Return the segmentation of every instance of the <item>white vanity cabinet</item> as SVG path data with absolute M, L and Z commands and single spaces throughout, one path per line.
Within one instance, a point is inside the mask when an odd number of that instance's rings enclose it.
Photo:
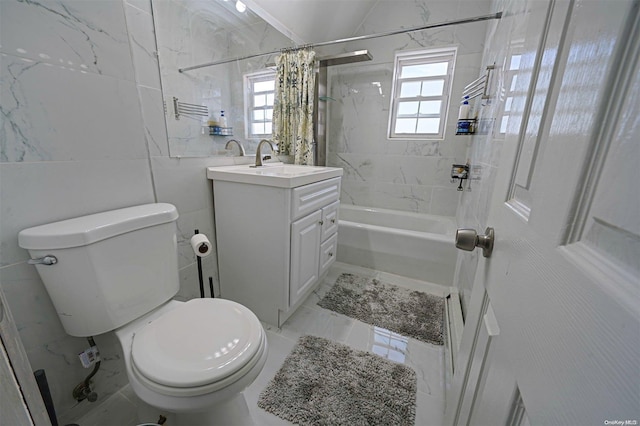
M 339 200 L 341 177 L 336 177 L 292 188 L 285 188 L 227 181 L 213 180 L 215 223 L 221 297 L 239 302 L 253 311 L 263 321 L 280 327 L 319 283 L 336 257 Z

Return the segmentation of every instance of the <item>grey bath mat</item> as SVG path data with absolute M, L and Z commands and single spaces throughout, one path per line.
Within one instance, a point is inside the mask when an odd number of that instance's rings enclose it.
M 444 302 L 444 298 L 417 291 L 406 289 L 374 279 L 351 274 L 343 273 L 323 299 L 318 302 L 319 306 L 351 317 L 372 325 L 385 328 L 391 331 L 426 342 L 439 345 L 443 345 Z
M 415 371 L 407 366 L 395 363 L 370 353 L 354 350 L 346 346 L 323 338 L 312 336 L 302 336 L 276 375 L 259 397 L 258 406 L 284 419 L 300 425 L 413 425 L 415 420 L 415 410 L 417 381 Z

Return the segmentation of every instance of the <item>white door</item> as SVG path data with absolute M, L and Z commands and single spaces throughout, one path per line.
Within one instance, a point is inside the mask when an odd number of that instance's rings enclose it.
M 638 1 L 549 1 L 544 3 L 543 35 L 529 71 L 533 78 L 523 107 L 520 137 L 504 140 L 487 225 L 495 228 L 495 245 L 491 258 L 480 257 L 451 392 L 447 395 L 446 423 L 470 425 L 528 424 L 555 425 L 637 425 L 640 420 L 640 187 L 636 183 L 640 178 L 640 20 Z M 519 49 L 527 54 L 526 38 Z

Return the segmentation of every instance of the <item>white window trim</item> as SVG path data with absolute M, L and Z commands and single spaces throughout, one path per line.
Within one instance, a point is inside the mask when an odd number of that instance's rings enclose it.
M 457 47 L 453 46 L 444 48 L 426 49 L 397 52 L 395 56 L 392 89 L 390 100 L 389 115 L 387 133 L 387 140 L 441 140 L 445 138 L 445 134 L 451 95 L 455 66 L 457 55 Z M 426 97 L 420 96 L 415 99 L 426 100 L 442 100 L 439 116 L 441 120 L 438 134 L 395 134 L 396 112 L 398 103 L 400 98 L 395 96 L 400 89 L 399 79 L 400 71 L 400 65 L 405 65 L 412 62 L 419 63 L 441 62 L 444 60 L 449 61 L 448 71 L 446 75 L 443 90 L 443 95 L 435 97 Z M 441 79 L 442 75 L 435 77 L 425 77 L 417 78 L 417 80 Z M 409 81 L 412 79 L 403 79 L 403 81 Z
M 243 76 L 244 108 L 244 118 L 245 135 L 246 139 L 254 139 L 271 135 L 265 134 L 252 134 L 251 131 L 253 104 L 253 82 L 267 80 L 271 79 L 275 80 L 276 75 L 276 71 L 270 69 L 246 74 Z

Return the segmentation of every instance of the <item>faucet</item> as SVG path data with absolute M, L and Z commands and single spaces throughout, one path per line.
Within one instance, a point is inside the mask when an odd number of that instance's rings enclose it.
M 276 153 L 276 149 L 271 141 L 264 139 L 259 142 L 259 143 L 256 150 L 255 165 L 254 167 L 259 167 L 263 166 L 263 160 L 267 160 L 272 158 L 271 157 L 270 155 L 261 156 L 261 148 L 264 143 L 268 144 L 270 146 L 272 153 Z
M 225 149 L 229 149 L 231 144 L 234 143 L 238 145 L 240 152 L 239 156 L 245 156 L 246 154 L 245 150 L 242 144 L 238 141 L 234 139 L 232 139 L 228 141 L 225 146 Z

